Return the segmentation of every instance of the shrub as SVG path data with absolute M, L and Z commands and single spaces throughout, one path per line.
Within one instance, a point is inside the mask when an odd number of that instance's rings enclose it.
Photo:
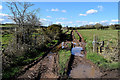
M 62 26 L 61 25 L 53 24 L 49 26 L 48 26 L 46 34 L 47 33 L 50 37 L 51 38 L 54 40 L 56 39 L 59 40 L 62 33 L 62 29 L 61 31 Z
M 115 25 L 110 25 L 109 28 L 112 29 L 116 29 Z
M 102 27 L 102 25 L 98 23 L 97 23 L 94 25 L 97 30 L 101 29 Z

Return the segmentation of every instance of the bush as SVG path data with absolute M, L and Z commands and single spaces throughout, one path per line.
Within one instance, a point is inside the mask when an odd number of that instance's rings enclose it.
M 115 25 L 110 25 L 109 28 L 112 29 L 116 29 Z
M 97 30 L 102 29 L 103 25 L 102 25 L 98 23 L 94 25 Z
M 62 29 L 61 31 L 62 26 L 61 25 L 53 24 L 49 26 L 48 26 L 46 34 L 47 33 L 50 37 L 51 39 L 55 40 L 55 39 L 59 40 L 62 33 Z

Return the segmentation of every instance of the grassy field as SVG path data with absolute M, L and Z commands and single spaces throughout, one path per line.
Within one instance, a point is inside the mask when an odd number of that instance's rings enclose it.
M 91 60 L 92 62 L 96 64 L 100 67 L 107 69 L 107 68 L 110 69 L 115 69 L 119 67 L 120 63 L 116 62 L 112 62 L 112 63 L 108 60 L 106 59 L 102 56 L 98 54 L 92 52 L 93 45 L 92 47 L 93 36 L 94 34 L 98 36 L 99 40 L 98 38 L 98 41 L 103 41 L 104 39 L 105 43 L 105 47 L 108 41 L 109 41 L 110 46 L 116 46 L 118 42 L 117 43 L 118 37 L 118 30 L 78 30 L 79 34 L 80 32 L 84 38 L 85 42 L 86 40 L 87 46 L 86 44 L 87 55 L 87 59 Z M 64 50 L 61 50 L 58 52 L 59 56 L 59 62 L 60 70 L 59 72 L 62 76 L 65 71 L 67 63 L 69 60 L 71 53 L 69 49 L 68 51 L 63 49 Z M 39 52 L 40 54 L 33 58 L 28 58 L 26 59 L 25 60 L 23 56 L 20 57 L 16 60 L 14 61 L 22 61 L 22 63 L 27 64 L 28 64 L 37 59 L 45 53 L 43 52 Z M 6 72 L 4 72 L 3 77 L 9 77 L 15 75 L 20 70 L 21 66 L 17 66 L 15 67 L 14 67 Z M 6 44 L 9 44 L 9 42 L 12 38 L 13 36 L 14 38 L 13 34 L 3 34 L 5 35 L 0 34 L 0 40 L 2 40 L 2 44 L 4 44 L 3 46 L 4 48 Z M 54 45 L 49 43 L 48 42 L 47 47 L 51 47 L 49 46 Z M 75 36 L 78 40 L 79 38 L 78 36 L 75 32 Z M 57 40 L 53 40 L 54 44 L 58 42 Z M 70 34 L 71 30 L 68 30 L 70 31 L 66 34 Z M 33 35 L 34 37 L 34 34 Z M 70 45 L 69 46 L 70 48 Z
M 93 47 L 92 43 L 93 41 L 93 37 L 94 35 L 98 36 L 98 42 L 103 41 L 105 42 L 104 48 L 105 46 L 106 48 L 108 41 L 109 43 L 110 50 L 114 49 L 111 47 L 115 47 L 116 49 L 118 42 L 118 30 L 99 30 L 93 29 L 95 30 L 78 30 L 79 33 L 82 34 L 83 37 L 87 44 L 86 45 L 87 55 L 87 59 L 91 60 L 93 62 L 99 66 L 100 67 L 108 69 L 114 69 L 119 68 L 120 63 L 118 62 L 113 62 L 115 61 L 111 62 L 112 61 L 104 56 L 104 51 L 102 54 L 98 53 L 97 55 L 97 53 L 93 53 L 92 51 Z M 78 40 L 79 38 L 79 37 L 75 32 L 75 36 Z M 113 54 L 114 54 L 114 52 L 110 53 Z M 109 52 L 107 55 L 110 54 Z M 111 57 L 111 55 L 108 56 Z
M 0 27 L 16 27 L 16 25 L 0 25 Z
M 87 43 L 86 47 L 87 49 L 87 51 L 91 51 L 92 47 L 93 37 L 94 35 L 98 36 L 98 41 L 101 42 L 99 41 L 104 41 L 105 43 L 105 47 L 107 43 L 109 40 L 109 44 L 112 46 L 113 46 L 117 45 L 118 41 L 117 43 L 118 37 L 118 30 L 98 30 L 94 29 L 92 30 L 78 30 L 79 33 L 82 34 L 82 35 L 84 39 Z M 76 33 L 75 35 L 77 38 L 78 40 L 79 38 L 77 34 Z M 114 43 L 114 44 L 113 45 L 113 43 Z
M 113 41 L 111 42 L 116 43 L 118 39 L 118 30 L 78 30 L 79 33 L 81 33 L 86 41 L 86 42 L 91 41 L 93 41 L 93 36 L 94 34 L 98 36 L 99 41 L 103 41 L 101 40 L 108 41 Z
M 0 41 L 3 48 L 6 48 L 9 43 L 12 39 L 13 38 L 13 34 L 9 34 L 1 35 L 0 33 Z

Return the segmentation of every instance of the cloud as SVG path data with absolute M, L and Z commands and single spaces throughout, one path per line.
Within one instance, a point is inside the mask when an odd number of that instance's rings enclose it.
M 47 26 L 52 24 L 52 21 L 48 20 L 50 19 L 41 18 L 39 21 L 43 24 L 41 25 Z
M 56 22 L 56 24 L 63 24 L 63 22 Z
M 53 18 L 50 16 L 45 16 L 48 18 Z
M 47 19 L 43 18 L 42 18 L 38 21 L 47 21 Z
M 0 13 L 0 16 L 10 16 L 8 14 Z
M 105 21 L 101 21 L 101 23 L 105 23 L 109 21 L 107 20 L 103 20 Z
M 52 8 L 51 10 L 47 9 L 46 8 L 47 13 L 49 11 L 56 12 L 60 11 L 64 13 L 68 12 L 65 10 L 60 10 L 57 8 Z
M 115 20 L 111 20 L 111 22 L 118 22 L 120 20 L 117 19 Z
M 60 10 L 56 8 L 57 9 L 52 9 L 50 10 L 56 12 Z
M 98 6 L 99 10 L 102 11 L 103 10 L 103 6 Z
M 60 24 L 67 25 L 73 24 L 73 22 L 72 21 L 64 22 L 58 22 L 60 21 L 56 22 L 56 24 Z
M 104 20 L 99 23 L 103 25 L 108 25 L 109 23 L 109 21 L 108 20 Z
M 1 11 L 2 7 L 0 4 L 0 9 Z
M 97 13 L 98 11 L 93 9 L 89 9 L 91 10 L 86 11 L 86 14 L 79 14 L 79 16 L 87 16 L 89 14 Z
M 95 22 L 89 22 L 89 24 L 95 24 Z
M 81 16 L 88 16 L 85 14 L 78 14 Z
M 8 22 L 3 22 L 6 23 L 14 23 L 15 25 L 15 22 L 14 21 L 10 21 Z
M 99 12 L 98 11 L 93 9 L 89 9 L 91 10 L 86 11 L 86 14 L 91 14 Z
M 61 12 L 65 12 L 64 13 L 68 11 L 64 10 L 61 10 Z
M 109 23 L 109 25 L 114 25 L 116 23 Z
M 4 21 L 4 19 L 0 19 L 0 21 Z
M 64 18 L 60 17 L 62 18 L 57 18 L 57 20 L 66 20 L 68 18 Z
M 84 24 L 88 22 L 89 21 L 76 21 L 76 23 L 80 23 Z

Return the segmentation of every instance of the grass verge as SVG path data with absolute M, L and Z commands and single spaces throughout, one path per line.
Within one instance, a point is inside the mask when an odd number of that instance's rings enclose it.
M 107 70 L 112 69 L 118 69 L 120 65 L 120 62 L 112 62 L 104 58 L 100 55 L 96 53 L 87 53 L 87 54 L 86 58 L 93 62 L 94 63 L 101 68 L 106 70 L 109 69 Z
M 10 68 L 3 71 L 2 73 L 3 73 L 2 77 L 4 78 L 2 79 L 7 79 L 14 76 L 16 74 L 21 70 L 23 66 L 28 64 L 36 60 L 41 57 L 44 53 L 45 52 L 41 52 L 37 57 L 33 58 L 24 59 L 24 57 L 22 56 L 18 58 L 17 59 L 14 63 L 17 64 L 19 61 L 24 64 L 22 65 L 17 65 L 13 67 L 10 67 Z
M 60 75 L 64 75 L 62 74 L 66 71 L 66 67 L 68 63 L 71 53 L 70 51 L 65 50 L 61 50 L 57 53 L 59 53 L 59 60 L 60 72 L 59 70 Z

